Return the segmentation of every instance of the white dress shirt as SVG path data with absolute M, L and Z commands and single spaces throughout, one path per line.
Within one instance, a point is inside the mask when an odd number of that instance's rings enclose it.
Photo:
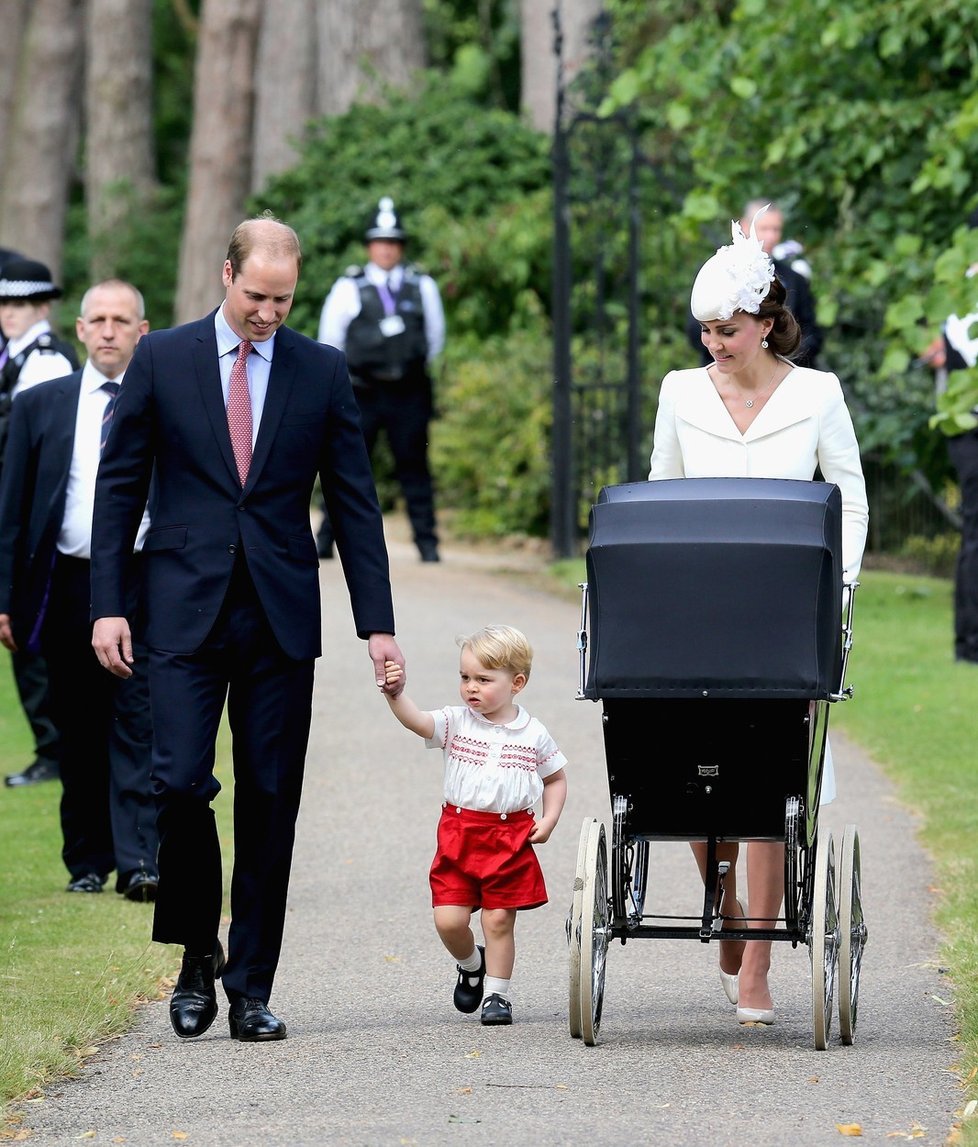
M 99 463 L 102 419 L 111 395 L 100 388 L 108 379 L 87 361 L 83 368 L 75 426 L 74 441 L 68 479 L 64 512 L 57 542 L 57 550 L 67 556 L 90 560 L 92 527 L 96 478 Z M 134 547 L 135 553 L 140 551 L 149 526 L 149 511 L 144 511 Z M 124 375 L 120 375 L 114 380 L 121 383 Z
M 360 292 L 355 279 L 344 275 L 334 284 L 325 301 L 320 318 L 318 341 L 344 351 L 347 331 L 351 322 L 361 311 Z M 445 347 L 445 322 L 443 306 L 437 285 L 429 275 L 423 274 L 418 277 L 423 309 L 428 361 L 433 360 Z M 387 285 L 396 296 L 400 288 L 405 270 L 400 263 L 387 273 L 373 262 L 368 262 L 364 268 L 364 273 L 369 282 L 379 289 Z
M 268 340 L 252 343 L 253 350 L 246 362 L 252 411 L 252 448 L 256 441 L 267 391 L 275 338 L 274 333 Z M 231 372 L 236 359 L 241 338 L 230 326 L 224 317 L 223 305 L 216 311 L 215 322 L 224 405 L 226 409 L 229 396 Z
M 33 352 L 25 361 L 11 394 L 11 399 L 15 398 L 20 392 L 40 383 L 68 375 L 75 369 L 70 361 L 59 352 Z M 44 319 L 34 324 L 19 338 L 10 340 L 7 345 L 8 361 L 14 358 L 40 336 L 51 331 L 50 323 Z

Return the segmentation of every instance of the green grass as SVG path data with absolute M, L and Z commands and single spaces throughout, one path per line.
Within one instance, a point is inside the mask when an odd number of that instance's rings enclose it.
M 3 864 L 0 868 L 0 1100 L 5 1106 L 0 1138 L 17 1126 L 16 1099 L 30 1095 L 53 1079 L 76 1074 L 82 1061 L 99 1042 L 127 1029 L 141 1000 L 159 998 L 170 988 L 166 980 L 179 970 L 179 948 L 151 943 L 152 905 L 129 902 L 114 892 L 114 876 L 101 895 L 66 894 L 68 874 L 61 860 L 60 784 L 46 783 L 21 789 L 0 788 L 0 838 L 3 842 Z M 33 759 L 31 735 L 16 694 L 8 655 L 4 651 L 0 663 L 0 775 L 17 771 Z M 221 746 L 222 760 L 226 755 L 226 737 Z
M 962 1104 L 978 1095 L 978 803 L 975 798 L 978 666 L 954 662 L 951 653 L 951 583 L 937 579 L 872 571 L 864 573 L 856 601 L 854 646 L 848 677 L 855 687 L 854 701 L 834 707 L 832 721 L 865 748 L 894 780 L 902 800 L 922 815 L 921 839 L 934 858 L 940 890 L 938 920 L 946 938 L 943 958 L 955 987 L 954 999 L 960 1034 L 958 1071 L 965 1082 Z M 86 1049 L 127 1026 L 138 999 L 160 995 L 161 977 L 177 970 L 177 951 L 148 943 L 151 909 L 104 892 L 101 896 L 66 896 L 57 813 L 58 785 L 48 784 L 22 790 L 0 789 L 0 828 L 5 862 L 0 873 L 0 1092 L 5 1102 L 76 1068 Z M 0 671 L 0 772 L 12 772 L 30 760 L 30 739 L 13 690 L 8 665 Z M 576 583 L 584 578 L 583 562 L 561 562 L 553 569 L 556 584 L 576 596 Z M 978 1146 L 978 1121 L 967 1121 L 956 1142 Z

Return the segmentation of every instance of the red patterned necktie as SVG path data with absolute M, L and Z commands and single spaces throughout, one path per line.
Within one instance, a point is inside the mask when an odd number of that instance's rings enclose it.
M 243 339 L 238 348 L 238 354 L 231 371 L 227 411 L 230 436 L 241 485 L 245 484 L 252 456 L 252 437 L 253 431 L 251 402 L 246 365 L 248 356 L 252 350 L 252 342 Z

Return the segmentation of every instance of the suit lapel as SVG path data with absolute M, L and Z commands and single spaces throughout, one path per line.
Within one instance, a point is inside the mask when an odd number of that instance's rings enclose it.
M 213 313 L 198 323 L 192 351 L 198 383 L 203 403 L 222 457 L 234 482 L 238 484 L 238 474 L 231 444 L 223 395 Z
M 252 460 L 244 489 L 246 493 L 252 489 L 259 476 L 268 457 L 271 446 L 278 429 L 296 374 L 295 341 L 287 327 L 281 327 L 276 333 L 267 389 Z

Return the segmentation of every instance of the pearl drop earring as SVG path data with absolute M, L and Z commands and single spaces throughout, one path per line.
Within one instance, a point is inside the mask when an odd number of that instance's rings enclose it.
M 760 344 L 763 349 L 767 349 L 769 345 L 768 341 L 766 338 L 762 339 L 761 344 Z

